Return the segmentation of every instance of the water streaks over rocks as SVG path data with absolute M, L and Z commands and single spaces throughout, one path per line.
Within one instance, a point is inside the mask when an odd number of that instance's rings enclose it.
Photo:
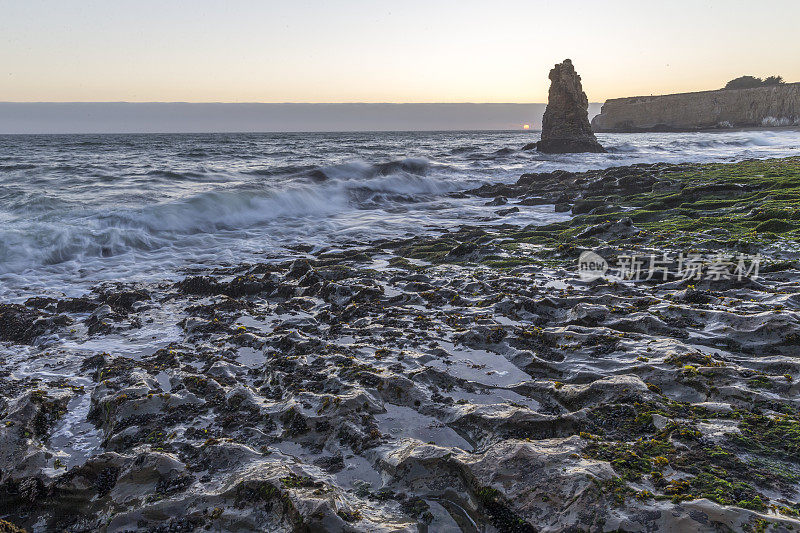
M 646 230 L 605 235 L 585 231 L 600 220 L 596 206 L 567 224 L 523 230 L 509 226 L 466 227 L 437 237 L 379 241 L 313 253 L 299 250 L 292 262 L 247 264 L 190 273 L 178 283 L 106 284 L 80 299 L 39 299 L 3 308 L 1 332 L 17 355 L 2 362 L 0 412 L 0 506 L 10 521 L 34 530 L 190 531 L 195 529 L 297 531 L 394 531 L 733 530 L 799 527 L 800 427 L 797 267 L 778 250 L 758 281 L 612 283 L 579 279 L 573 260 L 581 246 L 602 242 L 608 251 L 673 245 L 681 235 L 658 237 Z M 590 200 L 596 179 L 618 188 L 614 204 L 639 216 L 630 198 L 672 188 L 686 168 L 627 169 L 631 176 L 645 176 L 626 185 L 625 169 L 577 177 L 570 202 Z M 546 197 L 548 176 L 539 176 L 503 190 L 510 203 L 533 193 Z M 767 251 L 784 237 L 772 232 L 757 244 Z M 66 447 L 59 436 L 67 433 L 89 445 Z M 693 193 L 693 202 L 728 189 L 711 188 Z M 150 324 L 165 325 L 155 339 Z M 668 205 L 648 216 L 666 216 Z M 557 241 L 571 235 L 570 247 Z

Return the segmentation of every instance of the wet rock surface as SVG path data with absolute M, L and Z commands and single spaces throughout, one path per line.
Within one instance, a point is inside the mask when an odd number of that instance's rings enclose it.
M 573 260 L 584 244 L 601 242 L 607 252 L 656 246 L 659 242 L 625 217 L 613 217 L 609 226 L 593 215 L 590 201 L 582 208 L 568 248 L 538 234 L 554 235 L 560 227 L 522 229 L 505 226 L 467 227 L 437 236 L 355 244 L 340 249 L 298 251 L 294 260 L 236 265 L 189 273 L 176 283 L 103 285 L 82 300 L 37 299 L 2 309 L 15 326 L 4 340 L 16 354 L 0 363 L 0 514 L 12 524 L 34 531 L 616 531 L 798 530 L 800 466 L 800 326 L 797 265 L 779 251 L 758 280 L 699 281 L 655 278 L 643 284 L 580 279 Z M 501 193 L 482 188 L 473 193 L 490 198 L 555 197 L 558 183 L 570 182 L 570 200 L 591 199 L 596 188 L 631 195 L 667 187 L 677 169 L 631 167 L 594 173 L 524 178 Z M 37 330 L 33 325 L 58 313 L 67 319 Z M 97 351 L 100 340 L 118 350 Z
M 46 333 L 58 325 L 65 325 L 69 320 L 66 316 L 57 315 L 19 304 L 0 304 L 0 341 L 7 341 L 22 344 L 30 344 L 38 337 Z

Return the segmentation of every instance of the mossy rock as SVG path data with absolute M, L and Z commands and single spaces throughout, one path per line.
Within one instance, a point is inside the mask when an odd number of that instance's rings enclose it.
M 767 232 L 776 233 L 784 233 L 795 229 L 794 225 L 784 220 L 778 219 L 770 219 L 756 226 L 754 231 L 761 233 Z
M 572 213 L 576 215 L 579 214 L 589 213 L 591 211 L 606 204 L 606 201 L 603 199 L 586 199 L 582 200 L 576 201 L 572 208 Z

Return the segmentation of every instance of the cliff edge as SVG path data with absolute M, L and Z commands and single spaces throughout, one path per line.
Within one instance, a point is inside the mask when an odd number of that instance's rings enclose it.
M 642 96 L 607 100 L 600 113 L 592 121 L 592 129 L 596 132 L 679 131 L 740 127 L 768 127 L 800 125 L 800 83 L 744 89 L 729 89 L 656 96 Z

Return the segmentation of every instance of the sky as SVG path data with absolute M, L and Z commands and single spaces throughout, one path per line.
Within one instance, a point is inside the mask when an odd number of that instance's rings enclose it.
M 788 81 L 800 81 L 800 39 L 798 35 L 799 0 L 672 0 L 668 2 L 613 0 L 457 0 L 325 0 L 190 0 L 0 0 L 0 101 L 33 102 L 546 102 L 548 85 L 547 74 L 554 63 L 571 57 L 591 102 L 603 102 L 607 98 L 713 89 L 740 75 L 781 75 Z

